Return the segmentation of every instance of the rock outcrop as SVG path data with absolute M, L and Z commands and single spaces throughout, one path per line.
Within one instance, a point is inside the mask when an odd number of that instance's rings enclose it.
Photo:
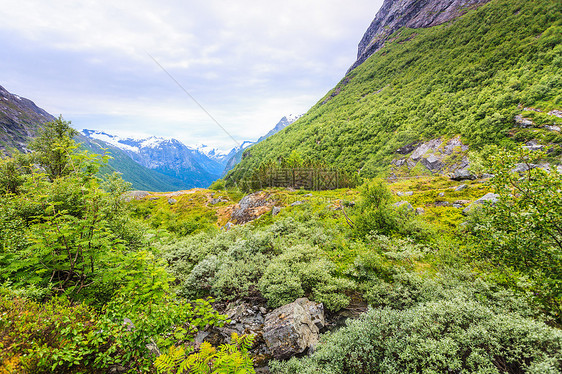
M 441 138 L 433 139 L 423 143 L 412 143 L 398 149 L 396 153 L 403 155 L 411 154 L 409 156 L 399 159 L 393 160 L 392 163 L 395 172 L 398 168 L 406 167 L 409 171 L 419 164 L 423 165 L 426 169 L 435 174 L 457 173 L 464 172 L 469 165 L 467 154 L 469 147 L 461 142 L 460 137 L 456 137 L 446 141 Z
M 0 85 L 0 155 L 3 150 L 14 149 L 25 152 L 27 151 L 27 145 L 30 139 L 36 136 L 43 123 L 49 122 L 56 119 L 44 110 L 36 106 L 32 101 L 9 92 Z
M 259 191 L 254 193 L 244 196 L 240 201 L 231 216 L 231 221 L 237 224 L 244 224 L 258 218 L 265 213 L 271 210 L 275 203 L 276 202 L 269 198 L 269 195 L 262 191 Z
M 273 356 L 277 359 L 285 359 L 304 352 L 308 349 L 313 349 L 318 342 L 320 329 L 325 326 L 325 321 L 323 305 L 312 302 L 305 298 L 300 298 L 294 302 L 283 306 L 276 309 L 266 315 L 264 324 L 263 337 L 267 345 Z
M 385 0 L 359 44 L 358 49 L 357 61 L 352 66 L 349 71 L 354 69 L 365 61 L 373 54 L 381 48 L 393 33 L 403 27 L 414 28 L 426 28 L 442 24 L 454 19 L 462 15 L 471 9 L 483 5 L 491 0 Z

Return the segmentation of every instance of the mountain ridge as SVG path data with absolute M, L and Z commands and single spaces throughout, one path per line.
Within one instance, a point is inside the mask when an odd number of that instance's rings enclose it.
M 467 10 L 475 8 L 488 2 L 491 0 L 385 0 L 372 22 L 359 43 L 358 48 L 357 60 L 348 71 L 349 72 L 360 65 L 381 48 L 389 39 L 393 33 L 403 27 L 416 29 L 436 26 L 452 20 L 464 14 Z

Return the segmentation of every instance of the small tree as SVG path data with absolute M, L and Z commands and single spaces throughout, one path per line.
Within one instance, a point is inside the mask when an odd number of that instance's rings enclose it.
M 498 276 L 515 284 L 522 275 L 532 281 L 531 287 L 535 297 L 554 313 L 558 321 L 562 320 L 562 176 L 556 168 L 544 169 L 536 166 L 545 155 L 540 152 L 532 152 L 522 149 L 518 154 L 499 149 L 490 159 L 490 168 L 495 177 L 490 181 L 499 197 L 497 204 L 487 206 L 472 219 L 477 248 L 477 256 L 492 264 L 499 271 Z M 516 166 L 525 171 L 521 172 L 514 172 Z
M 70 122 L 65 120 L 60 115 L 59 118 L 51 122 L 47 123 L 36 139 L 34 139 L 30 145 L 30 149 L 35 152 L 35 160 L 45 171 L 51 181 L 59 177 L 70 174 L 72 167 L 71 156 L 73 151 L 78 147 L 72 138 L 79 133 L 70 126 Z

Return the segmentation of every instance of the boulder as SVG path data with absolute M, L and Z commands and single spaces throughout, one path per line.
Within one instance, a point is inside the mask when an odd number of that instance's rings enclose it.
M 463 214 L 467 214 L 471 212 L 474 209 L 486 203 L 493 204 L 494 204 L 498 201 L 499 195 L 492 193 L 487 193 L 487 194 L 480 198 L 475 201 L 463 210 Z
M 259 191 L 254 193 L 244 196 L 240 201 L 232 213 L 231 220 L 238 224 L 243 224 L 258 218 L 262 215 L 270 210 L 274 203 L 264 191 Z
M 263 337 L 270 352 L 277 359 L 285 359 L 304 352 L 308 349 L 314 349 L 318 342 L 320 329 L 324 327 L 325 321 L 323 305 L 312 302 L 305 298 L 299 298 L 295 302 L 279 307 L 266 315 L 263 331 Z
M 416 216 L 417 215 L 421 215 L 425 214 L 425 210 L 422 208 L 419 207 L 415 209 Z
M 274 206 L 272 209 L 272 216 L 275 216 L 279 214 L 281 210 L 281 207 Z
M 544 127 L 545 129 L 550 131 L 561 132 L 561 128 L 558 126 L 554 125 L 550 126 L 552 125 L 545 125 Z
M 413 191 L 409 191 L 403 192 L 400 191 L 396 192 L 396 195 L 400 197 L 405 196 L 411 196 L 413 195 Z
M 422 158 L 420 162 L 428 169 L 433 172 L 439 171 L 439 170 L 443 168 L 444 165 L 442 161 L 442 158 L 434 154 L 430 154 L 427 158 Z
M 292 203 L 291 202 L 290 206 L 296 206 L 301 205 L 305 202 L 301 201 L 296 201 Z
M 461 170 L 457 170 L 451 175 L 450 179 L 457 181 L 470 180 L 475 180 L 476 176 L 469 171 L 465 169 L 459 169 Z
M 562 111 L 558 110 L 553 110 L 549 112 L 548 111 L 548 115 L 555 116 L 559 118 L 562 118 Z
M 412 151 L 420 144 L 415 142 L 404 146 L 396 150 L 396 153 L 400 154 L 405 155 L 412 152 Z
M 533 127 L 534 125 L 534 123 L 530 120 L 525 118 L 520 115 L 516 115 L 514 119 L 517 126 L 518 126 L 522 128 L 526 128 Z
M 413 211 L 413 208 L 411 204 L 407 201 L 403 200 L 393 204 L 393 206 L 400 209 L 404 209 L 408 211 Z
M 434 206 L 439 207 L 447 207 L 453 205 L 449 202 L 445 201 L 435 201 L 434 204 Z
M 462 184 L 458 186 L 453 190 L 457 192 L 465 190 L 468 186 L 466 184 Z
M 516 164 L 515 168 L 512 169 L 511 172 L 516 173 L 522 173 L 535 168 L 539 167 L 539 165 L 530 163 L 518 163 L 520 164 Z
M 171 198 L 169 198 L 168 200 L 168 204 L 172 205 L 178 202 L 176 201 L 178 200 Z

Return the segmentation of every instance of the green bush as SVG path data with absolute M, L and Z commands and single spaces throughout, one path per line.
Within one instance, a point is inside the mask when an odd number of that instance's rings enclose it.
M 279 256 L 271 260 L 258 284 L 259 288 L 271 307 L 277 307 L 291 302 L 300 297 L 307 296 L 318 302 L 323 302 L 328 309 L 337 311 L 349 303 L 349 298 L 345 296 L 344 291 L 354 289 L 354 283 L 334 275 L 335 267 L 333 263 L 323 257 L 322 253 L 318 248 L 307 245 L 297 245 L 286 250 Z
M 333 374 L 376 373 L 521 373 L 559 373 L 562 368 L 562 333 L 544 324 L 509 312 L 497 313 L 478 303 L 461 298 L 455 298 L 450 300 L 424 303 L 407 310 L 379 309 L 370 310 L 358 320 L 351 322 L 348 326 L 328 335 L 311 356 L 286 362 L 276 362 L 270 365 L 274 373 L 310 374 L 314 373 Z

